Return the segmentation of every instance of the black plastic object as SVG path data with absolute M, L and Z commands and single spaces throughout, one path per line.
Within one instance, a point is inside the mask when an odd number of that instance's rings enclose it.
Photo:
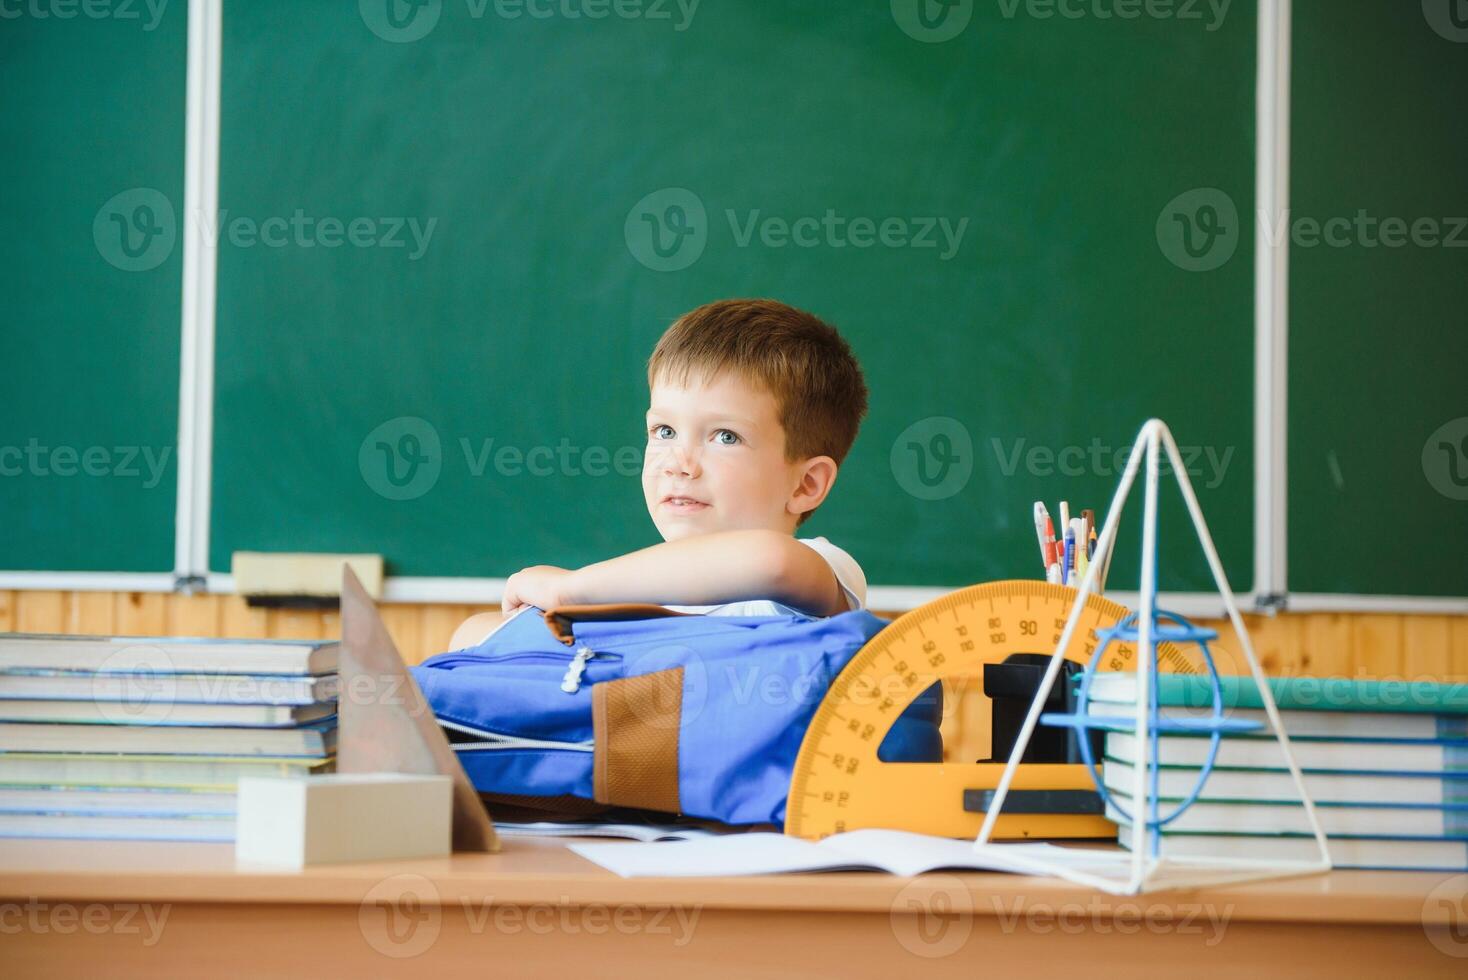
M 986 665 L 984 672 L 983 693 L 992 700 L 992 741 L 991 758 L 980 762 L 1007 762 L 1050 660 L 1050 654 L 1011 654 L 1003 663 Z M 1025 763 L 1079 763 L 1081 759 L 1076 730 L 1037 724 L 1021 760 Z M 1076 702 L 1074 679 L 1083 667 L 1065 659 L 1061 665 L 1061 673 L 1051 690 L 1044 709 L 1048 712 L 1074 712 Z M 1087 735 L 1092 741 L 1093 757 L 1100 758 L 1103 746 L 1103 732 L 1090 730 Z
M 1011 790 L 1007 795 L 1005 803 L 1005 813 L 1099 815 L 1104 813 L 1104 805 L 1099 793 L 1093 790 Z M 963 795 L 964 811 L 984 813 L 991 807 L 998 790 L 990 789 L 967 789 Z

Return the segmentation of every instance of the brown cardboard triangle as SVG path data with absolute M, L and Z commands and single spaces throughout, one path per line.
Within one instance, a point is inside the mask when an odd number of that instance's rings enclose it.
M 341 600 L 343 638 L 340 656 L 340 683 L 337 770 L 346 773 L 381 772 L 448 775 L 453 781 L 453 847 L 454 851 L 498 852 L 499 842 L 490 818 L 394 644 L 375 605 L 350 567 L 344 567 Z

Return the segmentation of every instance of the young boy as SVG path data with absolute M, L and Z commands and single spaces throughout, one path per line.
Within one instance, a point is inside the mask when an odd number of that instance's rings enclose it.
M 797 539 L 792 536 L 828 496 L 867 410 L 867 387 L 851 349 L 836 330 L 812 315 L 774 301 L 741 299 L 710 303 L 681 316 L 661 337 L 647 365 L 651 402 L 646 421 L 648 439 L 642 479 L 645 502 L 664 543 L 573 570 L 543 564 L 522 569 L 506 581 L 501 611 L 474 615 L 455 631 L 449 650 L 477 645 L 505 620 L 525 608 L 577 603 L 650 602 L 687 612 L 733 615 L 773 614 L 783 606 L 822 617 L 865 607 L 865 576 L 851 556 L 822 537 Z

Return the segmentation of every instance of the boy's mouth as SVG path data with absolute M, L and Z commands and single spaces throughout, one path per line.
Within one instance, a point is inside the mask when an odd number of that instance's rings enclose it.
M 694 498 L 682 496 L 670 495 L 663 498 L 660 505 L 676 514 L 691 514 L 707 509 L 710 505 Z

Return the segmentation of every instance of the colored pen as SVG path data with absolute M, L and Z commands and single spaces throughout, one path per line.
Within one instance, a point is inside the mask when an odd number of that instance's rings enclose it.
M 1070 524 L 1070 510 L 1068 501 L 1062 499 L 1059 503 L 1059 514 L 1060 522 L 1059 527 L 1060 539 L 1057 543 L 1056 552 L 1056 560 L 1061 564 L 1061 584 L 1069 585 L 1069 574 L 1072 558 L 1068 546 L 1063 543 Z
M 1048 566 L 1046 580 L 1050 584 L 1061 584 L 1061 575 L 1059 562 L 1055 562 Z
M 1088 555 L 1086 546 L 1085 521 L 1083 517 L 1079 522 L 1080 529 L 1077 540 L 1076 555 L 1076 572 L 1075 577 L 1078 584 L 1084 580 L 1088 566 Z
M 1048 567 L 1051 563 L 1051 543 L 1049 539 L 1053 537 L 1053 528 L 1047 536 L 1047 529 L 1050 525 L 1050 519 L 1043 502 L 1037 501 L 1034 505 L 1034 517 L 1037 536 L 1042 562 L 1042 567 L 1048 572 Z
M 1071 572 L 1073 568 L 1075 543 L 1075 532 L 1071 526 L 1066 525 L 1064 529 L 1064 540 L 1063 561 L 1061 566 L 1062 584 L 1071 585 Z
M 1084 541 L 1082 534 L 1082 520 L 1078 517 L 1071 520 L 1070 535 L 1074 541 L 1070 554 L 1069 578 L 1072 584 L 1079 586 L 1081 573 L 1080 556 Z

